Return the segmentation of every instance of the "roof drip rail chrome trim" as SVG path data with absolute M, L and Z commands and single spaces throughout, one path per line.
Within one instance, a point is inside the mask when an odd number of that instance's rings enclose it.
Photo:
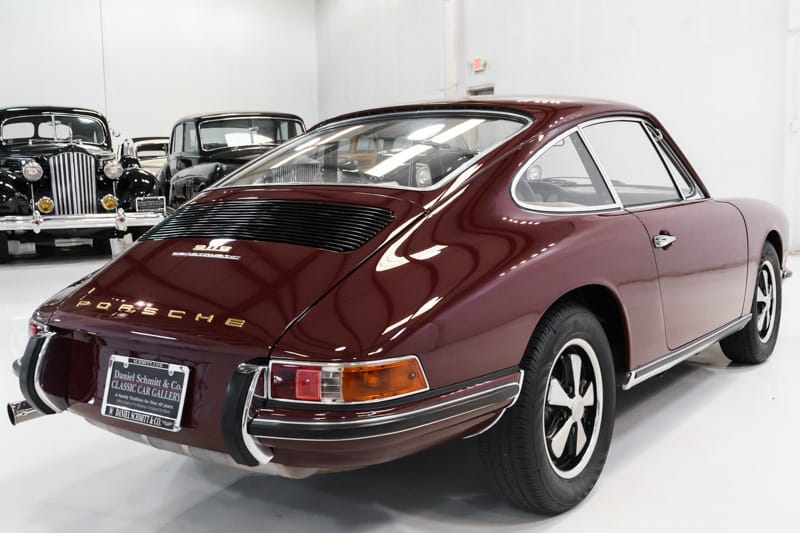
M 671 353 L 651 362 L 636 368 L 628 372 L 622 388 L 627 390 L 650 378 L 660 374 L 673 367 L 725 337 L 743 328 L 750 322 L 752 315 L 748 314 L 727 324 Z

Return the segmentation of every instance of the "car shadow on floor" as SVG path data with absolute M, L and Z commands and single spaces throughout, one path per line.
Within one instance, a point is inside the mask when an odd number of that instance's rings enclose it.
M 260 475 L 246 475 L 227 485 L 218 492 L 186 509 L 165 530 L 180 524 L 202 525 L 201 530 L 216 531 L 225 529 L 233 512 L 237 517 L 237 526 L 243 531 L 272 523 L 276 529 L 302 530 L 307 528 L 344 531 L 378 529 L 393 524 L 397 516 L 423 516 L 427 528 L 432 523 L 440 523 L 443 529 L 452 529 L 462 523 L 465 527 L 510 528 L 558 525 L 560 518 L 530 514 L 512 507 L 494 490 L 482 459 L 476 438 L 448 443 L 404 459 L 355 471 L 318 475 L 302 480 L 292 480 Z M 618 392 L 615 441 L 624 441 L 627 434 L 644 422 L 655 428 L 651 438 L 658 439 L 657 431 L 671 432 L 669 425 L 652 421 L 652 413 L 660 408 L 670 408 L 669 402 L 702 386 L 709 380 L 725 378 L 714 373 L 728 367 L 728 362 L 717 348 L 711 348 L 686 363 L 629 391 Z M 198 469 L 200 474 L 213 482 L 223 467 L 188 461 L 184 467 Z

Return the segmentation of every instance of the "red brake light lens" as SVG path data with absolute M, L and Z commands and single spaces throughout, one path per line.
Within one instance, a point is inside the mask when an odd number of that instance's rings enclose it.
M 312 369 L 302 368 L 295 371 L 295 397 L 300 400 L 320 401 L 321 397 L 321 368 Z

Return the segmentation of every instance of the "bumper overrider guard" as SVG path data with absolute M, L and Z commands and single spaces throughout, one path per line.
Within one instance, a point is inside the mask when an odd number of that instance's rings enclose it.
M 37 418 L 40 416 L 59 413 L 67 406 L 63 402 L 48 396 L 41 386 L 41 377 L 47 352 L 47 348 L 54 333 L 50 331 L 41 331 L 32 336 L 27 344 L 23 357 L 14 363 L 14 371 L 18 374 L 20 386 L 24 401 L 9 403 L 7 407 L 7 412 L 12 425 Z
M 306 477 L 314 473 L 339 468 L 294 467 L 274 463 L 271 442 L 301 441 L 308 444 L 344 441 L 362 441 L 418 430 L 446 428 L 467 422 L 470 427 L 478 427 L 478 433 L 491 427 L 516 401 L 521 390 L 523 370 L 514 367 L 472 380 L 428 391 L 411 397 L 372 404 L 368 409 L 384 412 L 376 415 L 322 420 L 313 420 L 271 417 L 257 405 L 256 389 L 268 366 L 256 364 L 240 364 L 233 372 L 224 397 L 220 429 L 226 453 L 203 449 L 105 424 L 101 420 L 86 419 L 92 424 L 119 435 L 161 449 L 201 459 L 262 472 L 295 478 Z M 67 409 L 66 399 L 45 391 L 42 386 L 42 376 L 47 363 L 48 346 L 55 333 L 46 329 L 32 336 L 22 357 L 15 365 L 24 401 L 9 403 L 7 409 L 10 421 L 13 425 L 45 415 L 58 413 Z M 337 414 L 364 413 L 364 406 L 325 406 L 307 406 L 316 412 L 322 409 L 330 409 Z M 480 422 L 495 412 L 499 414 L 492 419 Z

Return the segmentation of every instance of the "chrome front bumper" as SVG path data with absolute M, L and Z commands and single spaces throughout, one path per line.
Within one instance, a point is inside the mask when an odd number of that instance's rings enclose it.
M 159 223 L 165 218 L 163 214 L 155 212 L 135 212 L 127 213 L 120 209 L 115 213 L 109 213 L 85 215 L 60 215 L 44 217 L 37 213 L 33 216 L 10 216 L 0 217 L 0 231 L 31 231 L 38 233 L 42 231 L 76 229 L 115 229 L 123 231 L 130 227 L 148 227 Z

